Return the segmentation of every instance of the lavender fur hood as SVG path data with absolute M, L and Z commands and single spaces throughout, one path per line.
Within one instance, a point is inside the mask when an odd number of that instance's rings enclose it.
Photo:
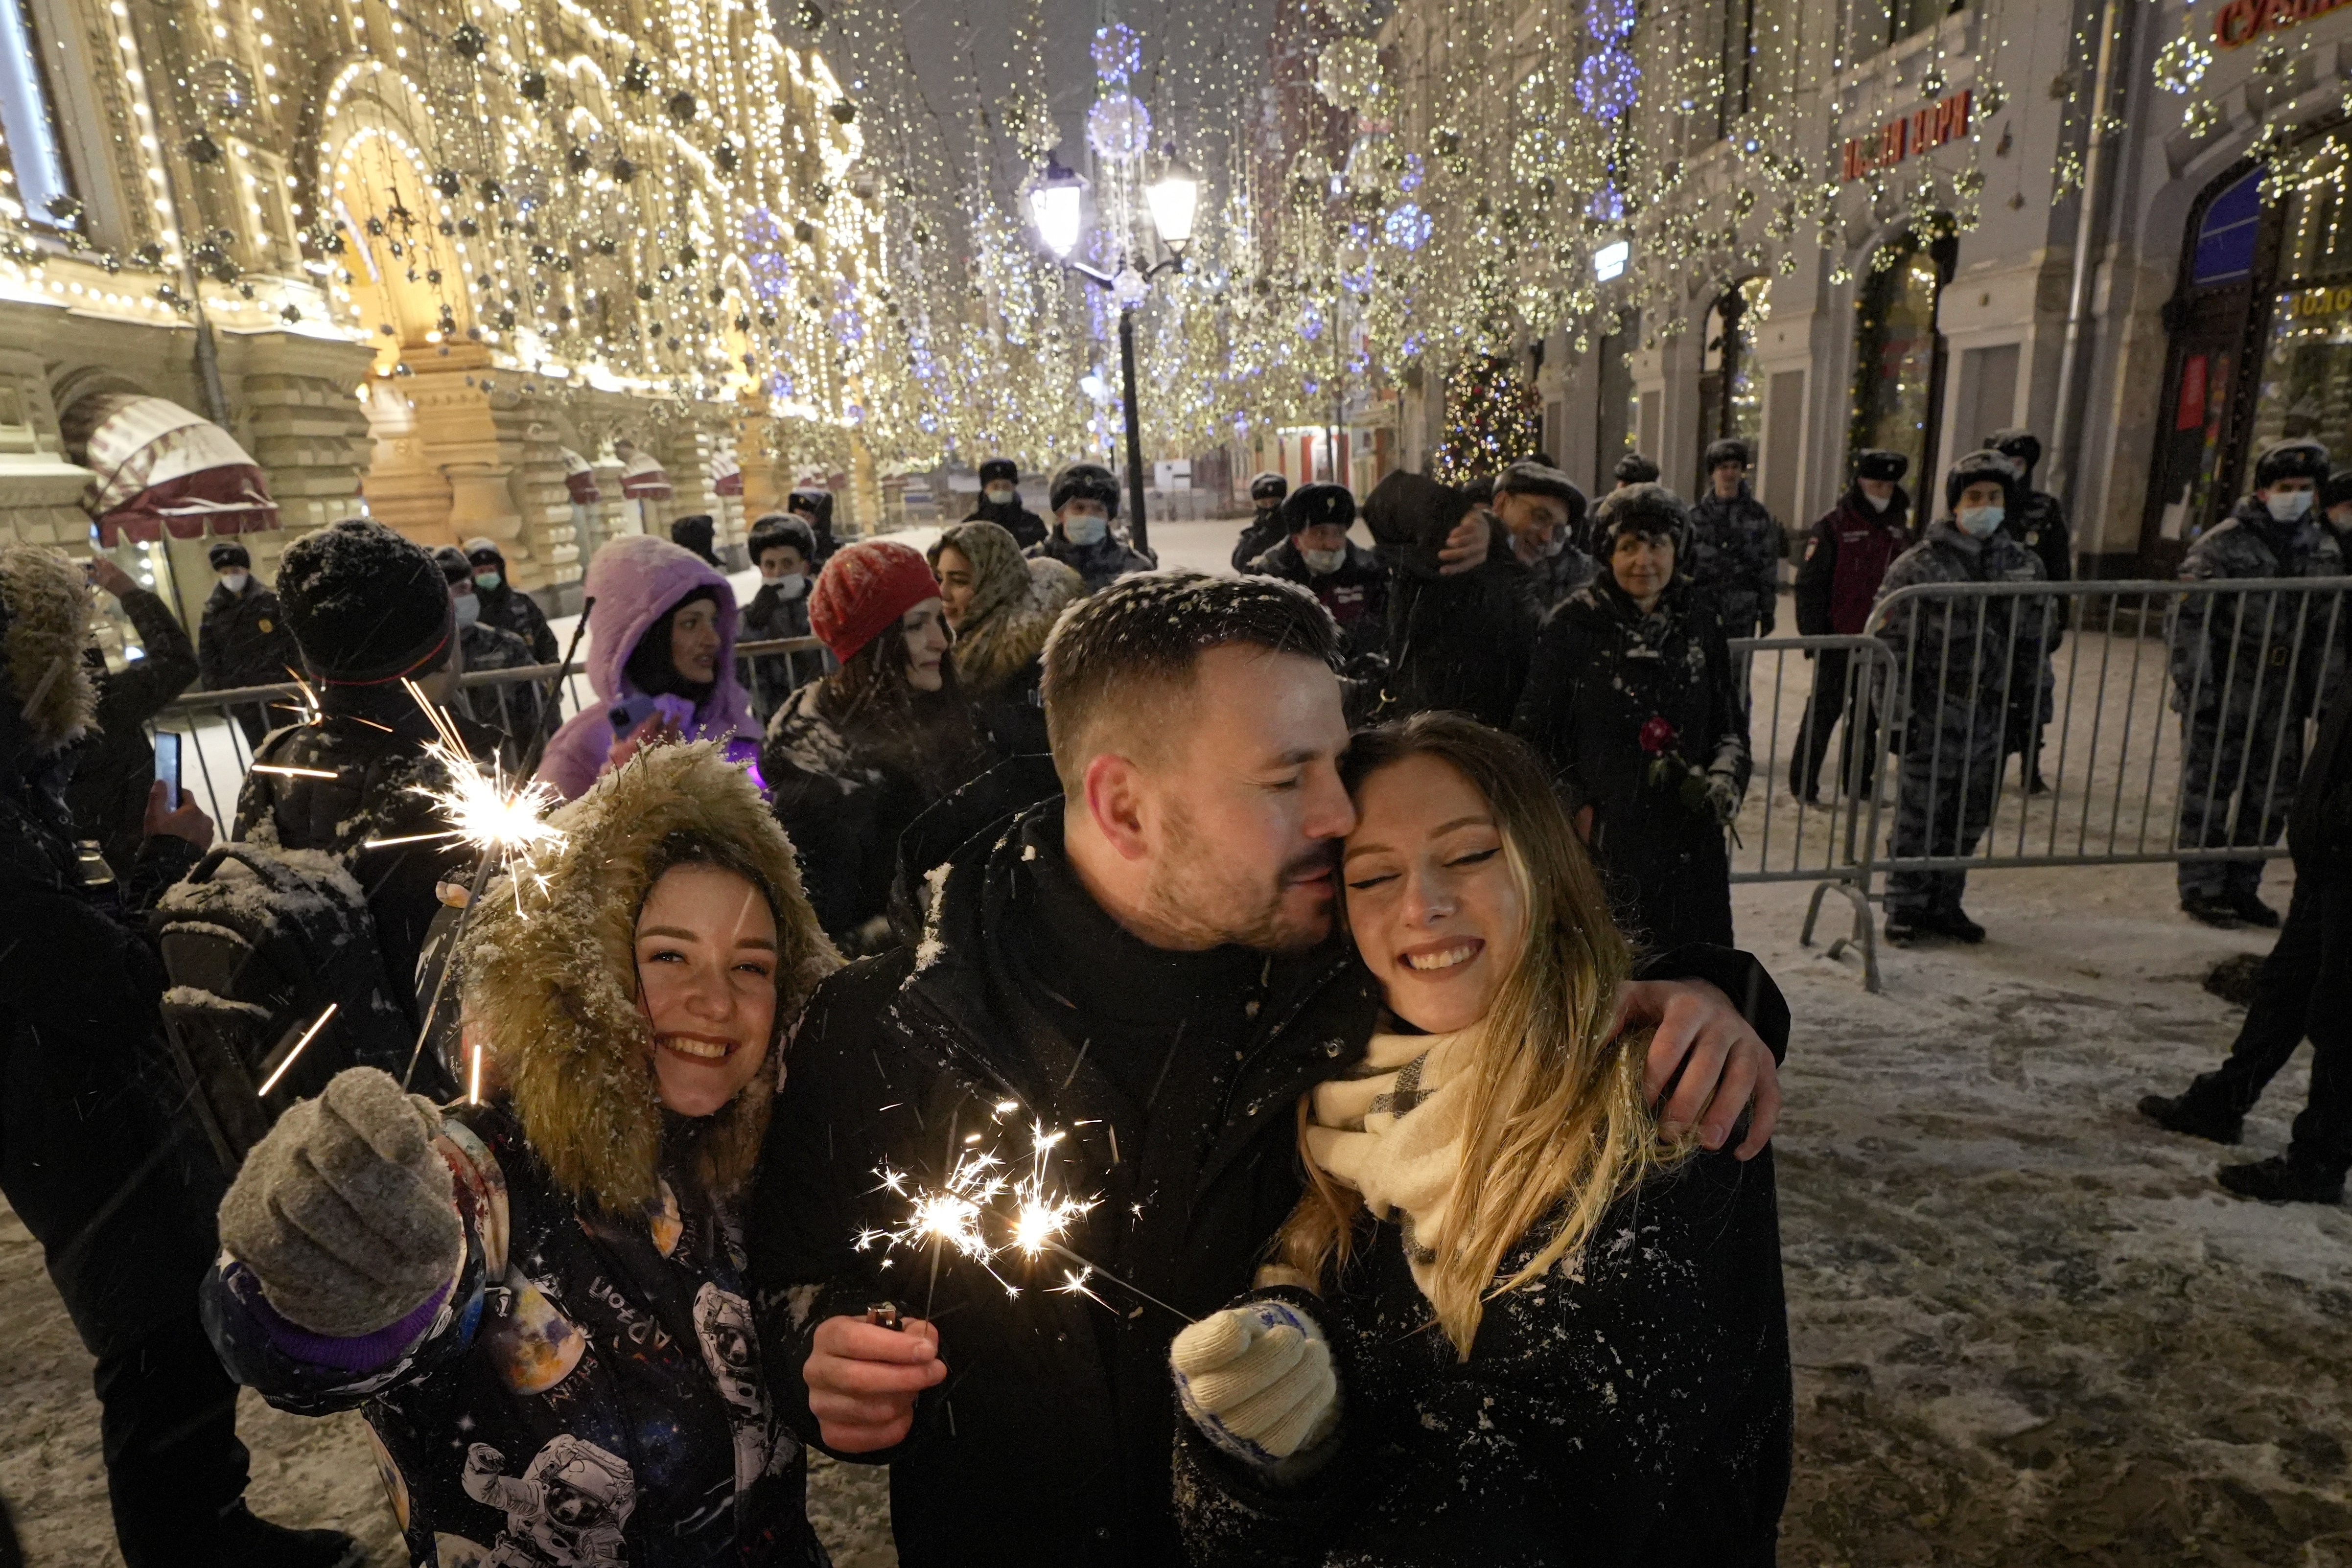
M 633 691 L 623 674 L 629 657 L 650 626 L 688 593 L 706 586 L 716 591 L 720 643 L 716 685 L 709 698 L 696 711 L 694 727 L 685 739 L 723 741 L 735 735 L 758 739 L 747 695 L 737 677 L 733 654 L 739 631 L 739 611 L 731 586 L 721 573 L 677 544 L 650 536 L 632 534 L 611 540 L 597 550 L 587 570 L 583 593 L 596 601 L 590 615 L 585 668 L 599 703 L 566 720 L 550 742 L 536 777 L 568 800 L 583 796 L 602 771 L 614 737 L 607 709 Z

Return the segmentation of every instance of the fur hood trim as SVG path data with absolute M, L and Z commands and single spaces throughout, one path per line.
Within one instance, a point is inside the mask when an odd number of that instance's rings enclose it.
M 21 707 L 26 730 L 37 751 L 50 752 L 79 737 L 93 718 L 96 693 L 81 656 L 89 628 L 90 600 L 82 570 L 63 554 L 52 549 L 18 544 L 0 551 L 0 606 L 5 606 L 5 671 L 8 694 Z
M 804 897 L 791 843 L 746 774 L 708 742 L 647 749 L 548 818 L 567 837 L 525 872 L 520 903 L 507 878 L 494 882 L 473 915 L 461 958 L 467 1033 L 486 1045 L 531 1148 L 563 1188 L 621 1214 L 639 1210 L 656 1199 L 666 1124 L 652 1062 L 652 1034 L 635 1002 L 635 922 L 651 885 L 653 861 L 668 835 L 681 831 L 726 845 L 757 871 L 776 910 L 779 931 L 777 1032 L 770 1070 L 763 1069 L 730 1105 L 697 1125 L 702 1179 L 718 1194 L 746 1181 L 757 1157 L 790 1029 L 817 983 L 840 963 Z
M 956 670 L 969 695 L 990 696 L 1040 654 L 1045 640 L 1064 610 L 1084 595 L 1084 580 L 1066 563 L 1041 557 L 1023 560 L 1027 578 L 1025 593 L 993 609 L 975 626 L 960 634 L 953 651 Z

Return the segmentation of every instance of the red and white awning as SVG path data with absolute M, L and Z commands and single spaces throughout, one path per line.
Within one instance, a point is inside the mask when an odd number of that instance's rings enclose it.
M 184 539 L 270 529 L 278 526 L 278 511 L 269 496 L 265 476 L 250 456 L 218 425 L 165 399 L 145 394 L 107 393 L 90 432 L 85 463 L 97 475 L 81 504 L 97 521 L 101 545 L 110 548 L 123 536 L 152 542 L 165 535 Z
M 601 492 L 592 466 L 580 454 L 567 447 L 559 447 L 564 465 L 564 481 L 571 503 L 578 505 L 593 505 L 601 500 Z
M 663 466 L 650 454 L 640 450 L 633 452 L 626 461 L 620 480 L 623 496 L 629 499 L 669 499 L 674 493 L 670 479 Z
M 740 497 L 743 493 L 743 479 L 740 465 L 732 455 L 722 451 L 714 454 L 708 462 L 707 469 L 711 493 L 720 497 Z

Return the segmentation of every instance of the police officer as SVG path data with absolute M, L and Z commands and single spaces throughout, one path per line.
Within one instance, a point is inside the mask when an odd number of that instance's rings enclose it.
M 1301 584 L 1316 594 L 1339 624 L 1347 647 L 1350 676 L 1368 679 L 1384 671 L 1388 575 L 1372 553 L 1347 537 L 1358 511 L 1353 496 L 1346 487 L 1327 482 L 1306 485 L 1286 497 L 1279 512 L 1289 536 L 1252 562 L 1250 570 Z
M 2010 690 L 2038 669 L 2051 607 L 2045 598 L 1990 596 L 1903 601 L 1891 611 L 1879 633 L 1893 653 L 1898 687 L 1905 695 L 1899 792 L 1891 849 L 1896 858 L 1969 856 L 1991 817 Z M 1914 584 L 2035 581 L 2042 579 L 2039 558 L 2000 529 L 2006 516 L 2021 499 L 2015 465 L 1999 453 L 1979 450 L 1955 462 L 1944 483 L 1948 512 L 1891 565 L 1880 589 L 1881 601 Z M 1981 943 L 1986 932 L 1961 909 L 1967 873 L 1952 870 L 1892 870 L 1887 878 L 1885 937 L 1900 946 L 1929 935 Z
M 276 594 L 252 576 L 250 555 L 242 544 L 225 538 L 211 545 L 207 557 L 219 580 L 202 610 L 197 643 L 201 689 L 215 691 L 287 683 L 301 663 Z M 285 715 L 270 716 L 262 705 L 253 703 L 233 710 L 249 745 L 256 745 Z
M 1052 532 L 1045 542 L 1024 552 L 1026 558 L 1057 559 L 1078 572 L 1088 594 L 1098 591 L 1121 576 L 1157 569 L 1156 556 L 1136 549 L 1111 528 L 1119 506 L 1119 486 L 1108 469 L 1097 464 L 1076 461 L 1055 471 L 1049 486 L 1049 504 L 1053 513 Z
M 1798 632 L 1804 636 L 1860 636 L 1889 566 L 1906 548 L 1910 497 L 1899 483 L 1907 472 L 1908 458 L 1900 453 L 1866 448 L 1853 455 L 1853 482 L 1835 507 L 1818 520 L 1807 536 L 1796 576 L 1794 601 Z M 1809 803 L 1819 804 L 1818 786 L 1831 733 L 1848 706 L 1852 656 L 1845 649 L 1823 649 L 1815 653 L 1812 687 L 1790 763 L 1790 789 Z M 1860 789 L 1867 783 L 1853 772 L 1857 754 L 1869 777 L 1875 778 L 1877 726 L 1870 692 L 1857 689 L 1840 750 L 1838 779 Z M 1864 732 L 1858 754 L 1854 731 Z
M 514 633 L 530 649 L 535 662 L 544 664 L 556 661 L 559 644 L 543 611 L 529 594 L 516 588 L 509 579 L 507 564 L 497 543 L 486 536 L 467 539 L 463 548 L 473 572 L 474 591 L 479 604 L 479 623 Z
M 444 546 L 433 551 L 449 588 L 464 673 L 522 668 L 551 660 L 538 660 L 520 636 L 488 622 L 468 556 L 454 548 Z M 498 686 L 482 685 L 460 691 L 457 698 L 478 721 L 507 736 L 506 760 L 517 764 L 537 736 L 540 695 L 535 682 L 519 681 Z
M 1277 472 L 1263 471 L 1252 478 L 1249 488 L 1255 513 L 1244 528 L 1232 554 L 1232 565 L 1237 572 L 1250 571 L 1253 561 L 1286 538 L 1286 529 L 1278 514 L 1288 489 L 1286 479 Z
M 1694 556 L 1692 577 L 1696 590 L 1711 598 L 1727 640 L 1772 635 L 1777 622 L 1778 562 L 1783 549 L 1780 525 L 1753 495 L 1748 482 L 1753 455 L 1746 441 L 1727 437 L 1711 444 L 1704 455 L 1709 486 L 1692 507 Z
M 983 462 L 977 472 L 982 487 L 981 497 L 966 521 L 992 521 L 1005 528 L 1024 550 L 1045 542 L 1048 535 L 1045 521 L 1024 507 L 1018 490 L 1019 466 L 1010 458 L 995 457 Z
M 2056 583 L 2074 580 L 2071 532 L 2063 504 L 2053 495 L 2032 487 L 2033 473 L 2043 452 L 2039 439 L 2021 426 L 1998 430 L 1985 439 L 1985 446 L 2012 459 L 2020 466 L 2021 502 L 2016 514 L 2004 519 L 2003 530 L 2032 550 L 2042 562 L 2045 578 Z M 2003 755 L 2021 755 L 2022 784 L 2029 794 L 2046 793 L 2049 787 L 2038 768 L 2042 735 L 2053 714 L 2053 672 L 2045 666 L 2036 688 L 2029 688 L 2011 709 Z M 2071 601 L 2058 599 L 2049 647 L 2054 652 L 2071 622 Z
M 2303 729 L 2329 659 L 2326 638 L 2336 622 L 2336 607 L 2325 599 L 2260 593 L 2186 596 L 2176 605 L 2168 632 L 2174 709 L 2182 715 L 2184 739 L 2178 841 L 2180 848 L 2269 847 L 2283 832 L 2303 758 Z M 2189 547 L 2179 571 L 2184 581 L 2341 576 L 2346 567 L 2341 543 L 2317 507 L 2317 487 L 2328 476 L 2328 451 L 2315 440 L 2274 443 L 2257 456 L 2253 492 Z M 2242 922 L 2274 928 L 2281 916 L 2257 896 L 2263 868 L 2261 857 L 2238 860 L 2183 860 L 2177 870 L 2181 909 L 2200 922 L 2228 929 Z

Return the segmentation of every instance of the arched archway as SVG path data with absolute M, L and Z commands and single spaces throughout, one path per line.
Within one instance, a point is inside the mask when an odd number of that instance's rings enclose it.
M 1957 261 L 1957 236 L 1948 229 L 1931 239 L 1907 230 L 1873 250 L 1856 299 L 1855 353 L 1849 431 L 1849 453 L 1871 447 L 1902 453 L 1910 460 L 1908 486 L 1916 497 L 1930 492 L 1945 380 L 1946 344 L 1937 321 L 1940 296 Z

